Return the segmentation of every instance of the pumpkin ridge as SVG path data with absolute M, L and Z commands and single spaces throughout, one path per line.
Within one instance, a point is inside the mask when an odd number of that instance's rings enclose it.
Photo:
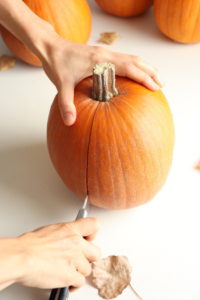
M 171 25 L 170 27 L 171 20 L 167 19 L 167 32 L 166 31 L 167 36 L 169 35 L 167 34 L 169 31 L 171 34 Z M 169 0 L 168 0 L 166 6 L 167 4 L 167 10 L 166 14 L 169 14 L 170 8 Z M 162 21 L 162 14 L 160 14 L 160 18 Z
M 113 149 L 113 145 L 111 145 L 108 148 L 108 155 L 107 155 L 109 163 L 108 162 L 109 169 L 108 167 L 108 172 L 111 174 L 110 179 L 111 179 L 111 183 L 113 195 L 114 196 L 113 198 L 117 199 L 117 196 L 115 192 L 115 185 L 114 178 L 111 173 L 112 173 L 111 171 L 113 167 L 112 164 L 112 154 L 110 150 L 110 147 Z M 101 106 L 103 107 L 105 119 L 108 127 L 109 132 L 111 132 L 111 130 L 112 126 L 109 126 L 109 118 L 111 118 L 110 103 L 107 104 L 109 105 L 105 105 Z M 106 136 L 109 145 L 110 136 L 109 138 L 108 130 Z M 112 130 L 112 134 L 114 138 L 115 136 Z M 121 164 L 121 161 L 120 162 Z M 120 206 L 120 203 L 119 204 Z
M 194 23 L 192 35 L 192 40 L 196 38 L 194 37 L 196 33 L 195 30 L 196 26 L 197 27 L 200 17 L 199 18 L 200 14 L 200 6 L 199 4 L 198 12 L 196 16 L 196 19 Z
M 95 116 L 99 108 L 99 104 L 100 104 L 99 102 L 94 112 L 92 121 L 91 123 L 89 136 L 88 140 L 88 144 L 86 158 L 86 190 L 88 197 L 89 195 L 89 190 L 88 179 L 89 175 L 88 177 L 89 161 L 89 157 L 90 147 L 91 141 L 92 131 L 94 123 Z
M 121 106 L 119 110 L 119 106 L 118 108 L 117 105 L 114 104 L 114 101 L 113 103 L 119 118 L 124 121 L 124 119 L 122 117 L 120 111 L 121 108 L 121 110 L 123 109 Z M 139 156 L 141 162 L 141 166 L 143 166 L 143 171 L 145 175 L 146 173 L 146 169 L 142 156 Z M 134 137 L 133 141 L 134 139 L 135 148 L 138 149 L 139 147 L 137 141 L 137 140 L 134 135 Z M 145 180 L 146 191 L 147 190 L 149 190 L 149 183 L 148 185 L 147 180 Z M 132 109 L 133 111 L 133 105 L 132 105 L 126 101 L 126 105 L 128 104 Z M 137 196 L 137 191 L 135 188 L 135 199 L 139 198 Z M 135 110 L 135 113 L 137 113 L 137 110 Z M 121 131 L 119 129 L 119 135 Z M 126 111 L 125 113 L 128 115 L 128 114 Z M 124 122 L 123 123 L 126 125 L 126 123 Z M 130 154 L 130 151 L 129 152 Z
M 116 122 L 116 116 L 115 119 L 113 115 L 110 111 L 110 119 L 112 119 L 112 123 L 114 120 L 116 126 L 118 127 L 118 133 L 123 143 L 123 137 L 121 131 L 119 127 L 119 124 L 122 124 L 122 122 Z M 119 147 L 120 146 L 116 147 L 118 154 L 120 164 L 123 176 L 124 182 L 126 182 L 126 180 L 125 173 L 126 173 L 120 158 L 121 158 L 120 155 Z M 123 118 L 122 118 L 120 113 L 119 112 L 117 108 L 117 105 L 114 104 L 114 101 L 112 102 L 113 106 L 117 112 L 120 119 L 123 121 L 124 125 L 126 125 Z M 124 184 L 126 196 L 125 200 L 126 199 L 127 201 L 129 195 L 128 192 L 128 188 L 126 184 Z M 117 145 L 116 140 L 116 133 L 115 135 L 113 129 L 112 131 L 115 143 L 115 145 Z M 135 198 L 137 198 L 137 192 L 135 189 Z M 126 200 L 125 206 L 129 205 L 128 204 Z M 135 138 L 134 140 L 135 144 L 136 144 Z M 119 203 L 121 200 L 122 199 L 119 199 Z M 127 152 L 129 152 L 128 149 Z
M 123 176 L 124 184 L 125 182 L 125 173 L 122 162 L 121 163 L 119 148 L 116 141 L 116 135 L 113 129 L 113 127 L 115 127 L 116 122 L 116 118 L 114 118 L 111 110 L 111 106 L 107 106 L 107 112 L 109 115 L 108 124 L 110 121 L 111 125 L 111 126 L 109 126 L 111 132 L 113 137 L 113 143 L 115 146 L 116 152 L 118 156 L 118 159 L 121 171 L 121 179 Z M 124 186 L 125 194 L 128 195 L 127 191 L 127 187 L 125 184 Z M 114 193 L 112 194 L 115 194 L 115 184 L 113 184 L 113 191 Z M 119 204 L 118 205 L 120 208 L 120 203 L 121 199 L 118 199 Z M 117 195 L 115 195 L 115 199 L 117 199 Z M 109 139 L 109 137 L 107 134 L 107 138 Z M 110 146 L 113 148 L 113 145 Z M 111 157 L 111 153 L 110 151 L 110 155 Z M 113 121 L 114 119 L 114 123 Z M 113 124 L 114 126 L 112 126 Z M 112 166 L 111 167 L 112 169 Z
M 59 31 L 57 27 L 56 16 L 52 12 L 52 8 L 47 10 L 48 12 L 46 15 L 48 16 L 45 18 L 48 23 L 52 24 L 52 25 L 54 28 L 55 32 L 57 32 L 58 34 Z
M 123 111 L 123 116 L 127 115 L 126 119 L 128 119 L 129 115 L 126 110 L 123 106 L 119 105 L 118 106 L 114 101 L 110 102 L 115 107 L 116 111 L 118 114 L 118 118 L 121 118 L 121 120 L 125 120 L 122 117 L 122 113 L 119 111 Z M 134 104 L 130 101 L 126 101 L 124 102 L 126 106 L 131 108 L 132 112 L 137 115 L 137 116 L 136 120 L 143 116 L 144 112 L 143 110 L 139 111 L 137 107 L 135 110 Z M 163 178 L 165 172 L 162 167 L 161 161 L 159 159 L 157 163 L 161 166 L 157 168 L 157 172 L 158 172 L 153 180 L 157 180 L 159 178 Z M 146 167 L 145 161 L 142 156 L 139 156 L 141 162 L 141 166 L 143 166 L 143 174 L 147 174 L 149 170 Z M 152 190 L 151 189 L 151 184 L 148 180 L 148 176 L 145 175 L 145 181 L 146 191 Z M 158 126 L 161 126 L 163 132 L 164 128 L 162 122 L 161 122 L 156 119 L 156 123 L 154 119 L 151 119 L 151 123 L 153 123 Z M 148 126 L 149 118 L 147 115 L 147 120 L 145 116 L 145 118 L 142 122 L 144 129 Z M 151 162 L 151 167 L 152 171 L 156 167 L 154 163 L 151 159 L 151 154 L 149 157 L 149 162 Z M 138 149 L 141 147 L 137 142 L 137 138 L 135 138 L 134 140 L 136 147 L 134 148 Z M 158 111 L 162 111 L 163 102 L 160 102 L 159 106 L 158 107 Z M 162 147 L 157 147 L 157 151 L 159 151 L 161 158 L 162 156 Z M 142 144 L 142 148 L 145 149 L 146 147 L 145 143 L 139 138 Z M 158 138 L 151 132 L 153 141 L 154 141 Z M 141 100 L 145 101 L 146 99 L 141 94 Z M 148 106 L 148 111 L 151 116 L 151 107 L 149 108 Z M 152 198 L 152 194 L 148 195 L 147 196 Z M 169 109 L 169 105 L 168 108 L 168 113 L 170 113 Z M 130 98 L 132 97 L 132 93 L 129 97 Z M 162 99 L 165 100 L 165 98 Z M 122 122 L 119 123 L 122 124 Z M 152 112 L 153 113 L 154 109 Z M 120 135 L 120 130 L 119 133 Z

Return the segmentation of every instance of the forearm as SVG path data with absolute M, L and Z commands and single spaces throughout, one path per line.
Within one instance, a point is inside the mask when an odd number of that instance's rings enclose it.
M 0 290 L 1 290 L 14 283 L 20 280 L 20 279 L 24 274 L 25 266 L 23 256 L 23 250 L 20 244 L 20 240 L 17 238 L 0 238 Z
M 0 24 L 4 26 L 8 30 L 20 40 L 33 52 L 38 56 L 45 56 L 47 51 L 48 45 L 52 39 L 56 38 L 57 35 L 51 26 L 45 21 L 40 18 L 30 10 L 26 4 L 21 0 L 0 0 Z

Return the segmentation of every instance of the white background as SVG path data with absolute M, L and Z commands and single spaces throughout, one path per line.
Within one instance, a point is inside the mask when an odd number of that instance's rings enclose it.
M 195 170 L 194 166 L 200 158 L 200 44 L 188 45 L 177 44 L 164 37 L 157 29 L 154 21 L 152 11 L 138 18 L 126 19 L 116 18 L 105 14 L 93 3 L 93 30 L 89 44 L 95 44 L 100 32 L 107 31 L 116 31 L 123 37 L 112 46 L 106 46 L 111 50 L 139 55 L 153 64 L 160 70 L 161 75 L 165 82 L 164 92 L 168 99 L 173 112 L 176 131 L 176 140 L 173 165 L 166 184 L 159 194 L 149 203 L 136 209 L 124 211 L 107 211 L 95 208 L 91 208 L 90 215 L 98 217 L 101 222 L 101 229 L 96 241 L 101 247 L 104 256 L 114 254 L 127 255 L 133 267 L 133 278 L 132 283 L 144 300 L 200 300 L 200 244 L 199 240 L 200 232 L 200 173 Z M 31 67 L 19 61 L 14 69 L 0 73 L 0 236 L 15 236 L 45 224 L 70 220 L 74 218 L 81 203 L 63 184 L 54 170 L 49 159 L 46 144 L 46 125 L 49 109 L 55 94 L 55 88 L 45 75 L 42 69 Z M 1 292 L 0 300 L 43 300 L 48 299 L 48 292 L 14 285 Z M 89 300 L 101 299 L 93 287 L 88 285 L 70 295 L 71 300 L 85 299 Z M 129 289 L 116 299 L 136 299 Z M 9 52 L 0 40 L 0 54 Z

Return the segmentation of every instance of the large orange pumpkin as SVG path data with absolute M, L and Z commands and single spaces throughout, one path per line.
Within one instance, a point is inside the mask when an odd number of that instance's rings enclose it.
M 49 22 L 54 28 L 57 33 L 65 39 L 71 41 L 81 43 L 86 43 L 89 37 L 91 29 L 91 15 L 89 7 L 86 0 L 60 0 L 62 1 L 54 0 L 24 0 L 31 10 L 43 19 Z M 2 36 L 4 41 L 15 56 L 30 64 L 37 66 L 41 66 L 41 62 L 34 54 L 9 32 L 6 29 L 2 29 Z
M 143 13 L 148 9 L 149 9 L 152 4 L 153 0 L 96 0 L 96 1 L 101 8 L 108 13 L 110 13 L 110 14 L 122 17 L 126 17 L 137 16 Z
M 134 81 L 117 76 L 116 82 L 118 93 L 115 88 L 113 73 L 113 65 L 102 63 L 95 68 L 94 75 L 94 91 L 92 96 L 93 78 L 87 78 L 76 86 L 74 99 L 77 110 L 77 121 L 72 127 L 65 126 L 60 115 L 57 96 L 55 99 L 50 111 L 47 134 L 49 154 L 58 173 L 64 182 L 74 193 L 83 198 L 88 194 L 90 202 L 95 205 L 104 208 L 121 209 L 134 207 L 149 201 L 159 190 L 165 181 L 171 165 L 174 140 L 174 130 L 171 112 L 165 97 L 161 91 L 152 92 Z
M 155 14 L 156 22 L 159 28 L 163 34 L 172 39 L 179 42 L 186 43 L 200 42 L 200 0 L 180 0 L 176 1 L 172 0 L 154 0 L 154 10 Z

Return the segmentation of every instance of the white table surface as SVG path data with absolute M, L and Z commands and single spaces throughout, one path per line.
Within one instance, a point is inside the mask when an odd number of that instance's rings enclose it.
M 133 284 L 144 300 L 200 300 L 200 244 L 199 240 L 200 232 L 200 173 L 195 170 L 194 166 L 200 157 L 200 44 L 186 45 L 177 44 L 164 37 L 157 29 L 155 25 L 152 12 L 137 18 L 127 19 L 116 18 L 103 13 L 96 5 L 92 3 L 93 17 L 93 30 L 89 44 L 95 44 L 100 32 L 107 31 L 116 31 L 123 37 L 113 45 L 107 47 L 112 50 L 139 55 L 158 67 L 165 82 L 164 92 L 169 100 L 174 117 L 176 132 L 176 140 L 173 165 L 166 184 L 154 199 L 146 205 L 134 209 L 123 211 L 107 211 L 93 207 L 90 214 L 99 218 L 101 222 L 101 229 L 95 243 L 101 246 L 103 255 L 127 255 L 133 267 Z M 15 236 L 45 224 L 64 221 L 72 220 L 81 203 L 64 185 L 56 174 L 48 156 L 46 145 L 46 125 L 49 109 L 55 93 L 55 88 L 45 75 L 42 69 L 31 67 L 19 61 L 14 69 L 0 73 L 0 208 L 0 236 Z M 48 299 L 48 292 L 14 285 L 1 292 L 0 300 L 43 300 Z M 89 300 L 101 299 L 93 287 L 87 285 L 69 296 L 71 300 L 85 299 Z M 136 299 L 129 289 L 116 299 Z M 0 42 L 0 54 L 9 53 L 1 40 Z

